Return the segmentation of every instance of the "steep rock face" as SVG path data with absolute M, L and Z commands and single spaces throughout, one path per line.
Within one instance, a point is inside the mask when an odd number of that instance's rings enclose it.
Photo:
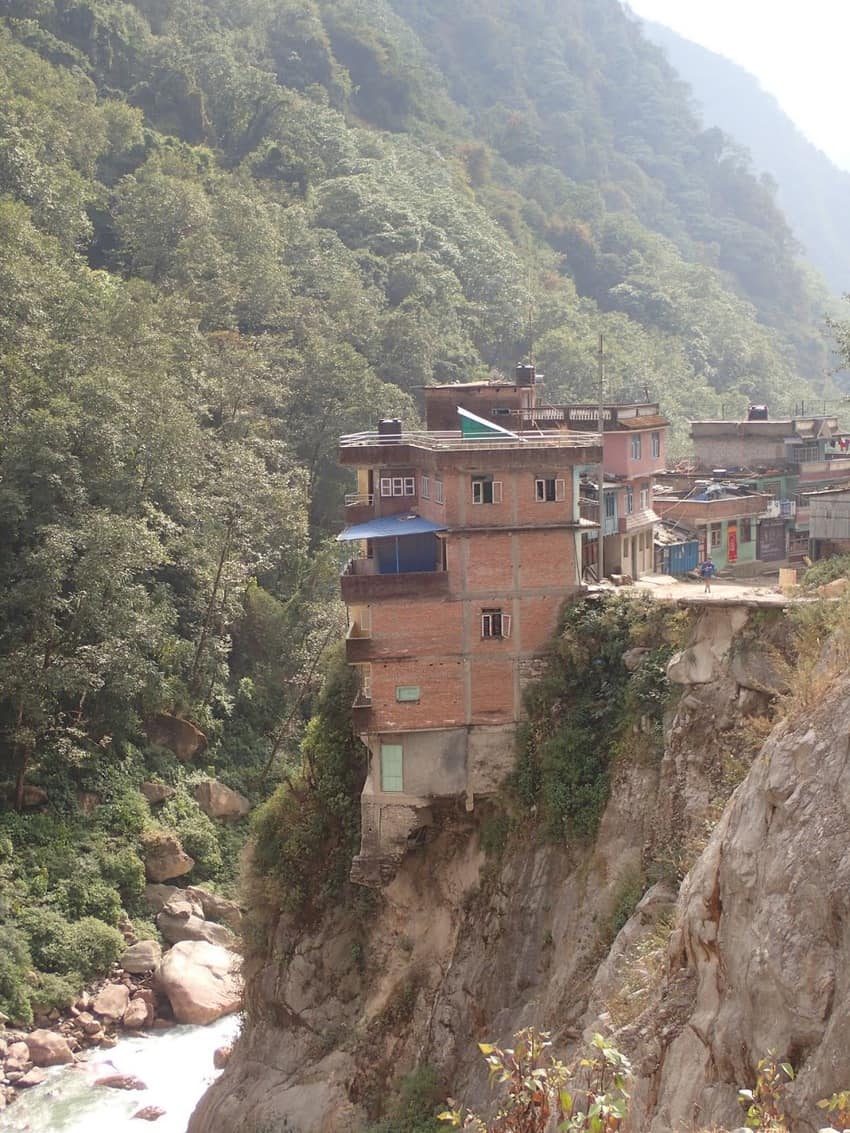
M 779 724 L 717 826 L 706 849 L 686 881 L 681 894 L 679 929 L 670 941 L 670 972 L 660 1007 L 678 1002 L 678 1017 L 664 1027 L 650 1020 L 638 1098 L 638 1127 L 661 1133 L 699 1121 L 704 1125 L 739 1123 L 741 1111 L 735 1099 L 737 1086 L 752 1083 L 757 1061 L 771 1050 L 793 1063 L 798 1074 L 790 1092 L 794 1130 L 810 1132 L 823 1126 L 815 1102 L 850 1084 L 850 828 L 850 680 L 843 680 L 794 722 Z
M 746 611 L 710 610 L 699 617 L 690 645 L 703 682 L 684 685 L 666 726 L 667 744 L 663 761 L 627 761 L 616 766 L 610 798 L 594 845 L 580 848 L 541 843 L 532 822 L 525 838 L 514 838 L 500 860 L 486 859 L 478 845 L 478 815 L 466 816 L 461 805 L 436 816 L 439 833 L 433 842 L 409 855 L 370 913 L 335 908 L 308 932 L 281 918 L 264 955 L 252 957 L 245 968 L 248 1023 L 223 1074 L 201 1102 L 190 1124 L 190 1133 L 245 1133 L 286 1120 L 292 1133 L 347 1132 L 362 1128 L 376 1096 L 385 1096 L 389 1080 L 426 1062 L 440 1070 L 454 1093 L 473 1103 L 484 1102 L 489 1092 L 476 1041 L 507 1038 L 529 1023 L 551 1030 L 558 1048 L 565 1051 L 604 1008 L 614 967 L 594 982 L 622 919 L 622 905 L 650 860 L 660 861 L 701 832 L 724 779 L 727 753 L 751 709 L 731 672 L 732 644 L 746 626 Z M 668 883 L 654 890 L 614 942 L 613 958 L 671 908 L 677 890 Z

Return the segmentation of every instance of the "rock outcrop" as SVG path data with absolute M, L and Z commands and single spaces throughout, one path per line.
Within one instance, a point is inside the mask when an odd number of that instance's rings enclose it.
M 189 940 L 200 940 L 230 948 L 235 945 L 235 937 L 229 929 L 222 925 L 205 919 L 202 901 L 195 895 L 198 890 L 179 890 L 168 899 L 157 916 L 157 925 L 164 939 L 171 944 Z
M 194 866 L 195 862 L 183 849 L 178 838 L 173 833 L 159 832 L 153 837 L 148 838 L 144 845 L 144 861 L 147 878 L 153 882 L 164 882 L 188 873 Z
M 240 1009 L 242 998 L 242 986 L 239 972 L 240 960 L 236 954 L 223 947 L 203 941 L 183 941 L 176 944 L 164 956 L 156 975 L 157 986 L 169 999 L 176 1021 L 183 1023 L 206 1024 Z
M 216 780 L 210 779 L 201 782 L 196 785 L 193 792 L 194 797 L 202 811 L 210 817 L 224 820 L 241 818 L 248 814 L 250 807 L 249 799 Z
M 145 723 L 145 729 L 149 742 L 169 749 L 181 762 L 188 762 L 207 747 L 207 736 L 191 722 L 166 713 L 162 713 L 151 717 Z

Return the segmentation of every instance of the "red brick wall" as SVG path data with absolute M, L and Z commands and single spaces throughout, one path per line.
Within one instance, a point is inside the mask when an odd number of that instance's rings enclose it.
M 392 656 L 412 656 L 460 654 L 462 650 L 462 606 L 459 602 L 446 600 L 429 601 L 373 603 L 371 608 L 373 649 Z M 399 680 L 397 683 L 418 683 Z
M 429 659 L 422 657 L 415 661 L 397 662 L 372 662 L 372 677 L 373 728 L 377 732 L 390 732 L 429 728 L 443 728 L 465 724 L 463 660 L 459 659 Z M 419 686 L 421 699 L 417 702 L 397 703 L 396 698 L 396 686 Z
M 493 646 L 500 647 L 501 655 L 495 655 L 489 658 L 476 657 L 472 664 L 472 723 L 501 723 L 511 721 L 514 717 L 514 658 L 507 652 L 510 642 L 493 642 Z

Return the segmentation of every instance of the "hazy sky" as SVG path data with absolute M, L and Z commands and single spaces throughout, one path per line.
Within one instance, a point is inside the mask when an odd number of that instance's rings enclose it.
M 850 171 L 850 127 L 846 110 L 847 94 L 847 53 L 850 42 L 850 0 L 809 0 L 803 5 L 786 0 L 626 0 L 636 14 L 666 25 L 681 35 L 735 61 L 756 76 L 808 138 L 831 157 L 835 163 Z

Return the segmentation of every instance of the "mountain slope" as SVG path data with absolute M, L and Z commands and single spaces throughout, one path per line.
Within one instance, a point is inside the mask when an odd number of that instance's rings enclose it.
M 663 48 L 674 68 L 691 87 L 708 125 L 718 127 L 750 150 L 756 169 L 770 175 L 777 185 L 777 200 L 811 263 L 821 272 L 836 295 L 850 290 L 850 241 L 844 221 L 850 210 L 850 173 L 839 168 L 800 132 L 772 95 L 762 89 L 757 79 L 733 62 L 677 35 L 671 29 L 647 20 L 642 25 L 649 38 Z

